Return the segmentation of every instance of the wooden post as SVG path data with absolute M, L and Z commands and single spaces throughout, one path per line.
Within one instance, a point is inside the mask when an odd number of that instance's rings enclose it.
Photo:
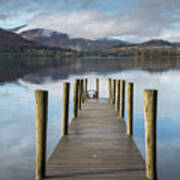
M 84 90 L 85 88 L 85 99 L 87 99 L 87 90 L 88 92 L 87 88 L 88 84 L 88 80 L 89 79 L 85 78 L 85 85 Z
M 111 81 L 112 81 L 110 77 L 108 80 L 108 95 L 110 103 L 112 100 L 112 88 Z
M 68 133 L 68 126 L 69 110 L 69 95 L 70 87 L 70 83 L 64 83 L 63 86 L 63 100 L 62 115 L 62 136 L 67 135 Z
M 46 177 L 46 154 L 47 136 L 47 128 L 48 110 L 48 93 L 47 91 L 37 90 L 35 91 L 36 109 L 36 180 L 40 180 Z
M 133 83 L 128 83 L 127 86 L 127 135 L 128 135 L 132 136 L 133 132 L 133 92 L 134 90 Z
M 99 98 L 99 80 L 100 79 L 96 78 L 96 98 Z
M 79 80 L 78 91 L 78 109 L 81 110 L 81 94 L 82 90 L 81 85 L 82 87 L 82 82 L 83 81 Z
M 84 79 L 81 79 L 81 99 L 83 104 L 84 102 L 84 93 L 85 95 L 84 90 Z
M 79 81 L 80 80 L 76 79 L 74 81 L 74 89 L 73 104 L 73 119 L 77 118 L 78 112 L 78 91 Z
M 157 90 L 145 90 L 144 93 L 144 107 L 145 119 L 145 123 L 146 131 L 145 129 L 146 135 L 146 175 L 147 179 L 154 180 L 156 180 L 157 176 L 156 165 L 156 128 L 157 110 Z
M 120 98 L 120 80 L 116 80 L 116 98 L 115 111 L 118 112 L 119 112 Z
M 112 81 L 112 104 L 115 104 L 115 98 L 116 94 L 115 96 L 116 92 L 116 80 L 114 78 Z
M 125 100 L 125 82 L 126 81 L 122 80 L 120 82 L 120 118 L 124 118 L 124 108 L 125 102 L 124 104 Z

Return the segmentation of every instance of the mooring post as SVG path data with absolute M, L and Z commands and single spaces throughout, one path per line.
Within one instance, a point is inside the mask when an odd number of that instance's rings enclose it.
M 36 180 L 42 180 L 46 175 L 46 153 L 47 135 L 47 128 L 48 110 L 48 91 L 39 90 L 35 90 L 35 94 L 36 110 Z
M 111 81 L 112 81 L 110 77 L 108 80 L 108 92 L 109 102 L 113 101 L 111 100 L 112 96 L 112 86 Z
M 112 81 L 112 104 L 115 104 L 115 100 L 116 88 L 116 80 L 114 78 Z
M 84 79 L 81 79 L 81 99 L 83 104 L 84 102 L 85 98 L 84 100 L 85 97 L 84 94 L 85 96 L 84 85 Z
M 145 128 L 146 136 L 146 175 L 147 179 L 152 180 L 156 180 L 157 178 L 156 159 L 156 128 L 157 110 L 157 94 L 158 94 L 157 90 L 145 90 L 144 93 L 144 106 L 145 120 L 145 124 L 146 130 Z
M 127 83 L 127 135 L 132 136 L 133 132 L 133 99 L 134 87 L 133 83 Z
M 119 112 L 120 98 L 120 80 L 116 80 L 116 99 L 115 103 L 116 101 L 115 107 L 115 111 L 118 112 Z
M 78 109 L 81 110 L 81 95 L 82 87 L 81 89 L 82 83 L 81 79 L 80 81 L 79 79 L 78 92 Z
M 69 110 L 69 101 L 70 87 L 70 83 L 64 83 L 63 86 L 63 99 L 62 114 L 62 136 L 67 135 L 68 135 L 68 126 Z
M 99 80 L 100 79 L 96 78 L 96 98 L 99 98 Z
M 87 99 L 87 90 L 88 92 L 87 88 L 88 84 L 88 80 L 89 79 L 85 78 L 85 83 L 84 87 L 85 91 L 84 89 L 85 93 L 85 99 Z
M 120 118 L 124 118 L 124 114 L 125 108 L 124 109 L 125 101 L 125 82 L 126 81 L 122 80 L 120 82 Z
M 76 79 L 74 81 L 74 88 L 73 103 L 73 119 L 77 118 L 78 112 L 78 91 L 79 81 L 80 80 Z

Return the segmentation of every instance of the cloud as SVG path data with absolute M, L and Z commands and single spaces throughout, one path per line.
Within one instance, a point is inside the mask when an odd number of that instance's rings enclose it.
M 82 8 L 86 8 L 91 4 L 92 4 L 98 0 L 85 0 L 83 1 L 82 2 Z
M 1 13 L 0 14 L 0 20 L 5 20 L 9 17 L 8 16 Z
M 147 40 L 153 38 L 166 38 L 167 40 L 174 41 L 172 40 L 180 41 L 179 33 L 180 23 L 180 0 L 143 0 L 129 1 L 129 0 L 125 2 L 117 0 L 111 0 L 113 1 L 105 0 L 79 0 L 81 1 L 74 0 L 70 0 L 62 1 L 57 5 L 59 9 L 58 11 L 53 11 L 54 6 L 47 1 L 40 7 L 40 0 L 39 0 L 37 4 L 35 0 L 31 0 L 31 4 L 32 4 L 29 8 L 33 7 L 36 12 L 31 14 L 31 17 L 26 14 L 28 23 L 27 29 L 34 28 L 46 28 L 51 29 L 70 34 L 73 37 L 79 37 L 95 39 L 99 38 L 108 37 L 114 37 L 119 38 L 125 40 L 136 41 L 140 41 Z M 36 10 L 39 6 L 39 11 Z M 44 6 L 46 3 L 46 9 Z M 90 9 L 89 5 L 92 5 Z

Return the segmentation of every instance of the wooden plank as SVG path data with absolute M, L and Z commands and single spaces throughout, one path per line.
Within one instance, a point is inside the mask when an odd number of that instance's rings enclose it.
M 108 180 L 115 180 L 119 179 L 126 180 L 145 180 L 145 164 L 143 159 L 132 138 L 126 135 L 126 126 L 124 120 L 120 119 L 118 114 L 114 110 L 113 106 L 108 103 L 108 99 L 101 99 L 97 100 L 90 100 L 86 101 L 86 103 L 82 105 L 82 110 L 79 114 L 78 118 L 73 120 L 72 121 L 69 128 L 69 135 L 63 137 L 57 146 L 49 160 L 47 164 L 47 178 L 45 179 L 52 180 L 50 179 L 57 180 L 65 179 L 72 180 L 101 180 L 99 179 Z

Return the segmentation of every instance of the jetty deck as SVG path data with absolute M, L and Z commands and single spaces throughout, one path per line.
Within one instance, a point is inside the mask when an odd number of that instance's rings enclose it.
M 124 119 L 120 119 L 119 113 L 116 113 L 112 104 L 108 102 L 108 99 L 93 99 L 95 100 L 88 99 L 82 106 L 82 110 L 79 111 L 78 118 L 72 120 L 71 124 L 69 126 L 68 135 L 63 136 L 47 163 L 46 180 L 61 180 L 65 179 L 70 180 L 137 180 L 146 180 L 145 169 L 145 163 L 133 139 L 126 134 L 126 127 Z

